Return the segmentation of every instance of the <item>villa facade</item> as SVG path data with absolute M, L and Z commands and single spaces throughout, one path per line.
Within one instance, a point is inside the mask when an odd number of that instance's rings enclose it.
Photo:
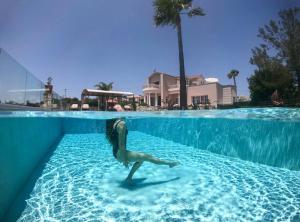
M 213 107 L 217 108 L 218 105 L 228 105 L 232 104 L 235 100 L 236 96 L 236 88 L 232 85 L 224 85 L 220 84 L 216 78 L 205 78 L 201 75 L 197 75 L 193 76 L 186 76 L 187 92 L 187 105 L 201 105 L 208 104 Z M 173 76 L 168 74 L 157 72 L 153 72 L 147 79 L 147 84 L 143 88 L 144 98 L 144 102 L 150 106 L 161 106 L 163 107 L 180 105 L 180 82 L 179 77 Z

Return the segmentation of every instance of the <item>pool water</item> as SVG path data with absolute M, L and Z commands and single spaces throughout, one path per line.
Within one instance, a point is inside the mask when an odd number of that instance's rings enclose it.
M 213 118 L 236 119 L 249 119 L 272 120 L 280 120 L 285 121 L 300 122 L 300 108 L 241 108 L 239 109 L 228 109 L 222 110 L 218 109 L 212 110 L 192 110 L 164 111 L 142 112 L 113 112 L 85 111 L 77 112 L 79 111 L 67 112 L 55 112 L 33 111 L 20 111 L 0 112 L 0 117 L 64 117 L 96 119 L 106 119 L 120 117 L 149 117 L 192 118 Z
M 42 174 L 35 183 L 34 188 L 26 202 L 26 207 L 17 221 L 140 221 L 291 221 L 295 222 L 300 221 L 300 172 L 287 169 L 274 167 L 221 155 L 190 146 L 185 145 L 137 131 L 130 131 L 128 135 L 128 150 L 142 151 L 163 159 L 168 159 L 180 161 L 181 165 L 173 168 L 146 163 L 135 173 L 133 186 L 128 186 L 123 182 L 130 170 L 125 168 L 113 158 L 111 148 L 103 133 L 75 134 L 65 134 L 56 148 L 53 154 L 43 170 Z

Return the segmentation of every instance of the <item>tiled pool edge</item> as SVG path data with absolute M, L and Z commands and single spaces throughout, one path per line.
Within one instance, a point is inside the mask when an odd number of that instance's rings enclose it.
M 49 149 L 62 135 L 62 118 L 1 118 L 0 121 L 0 197 L 0 221 L 9 209 L 36 167 L 49 151 Z M 32 141 L 36 141 L 33 144 Z

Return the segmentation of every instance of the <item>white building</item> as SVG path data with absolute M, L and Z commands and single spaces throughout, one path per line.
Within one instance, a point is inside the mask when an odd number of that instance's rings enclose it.
M 186 76 L 187 88 L 187 101 L 188 105 L 209 104 L 212 106 L 216 107 L 219 105 L 228 105 L 233 104 L 236 96 L 236 91 L 234 85 L 221 85 L 216 78 L 205 78 L 201 75 L 197 75 L 193 76 Z M 147 80 L 147 84 L 143 88 L 144 98 L 144 102 L 151 106 L 172 106 L 176 104 L 180 105 L 179 103 L 180 101 L 179 96 L 180 82 L 179 77 L 172 76 L 167 74 L 158 72 L 154 72 L 149 76 Z

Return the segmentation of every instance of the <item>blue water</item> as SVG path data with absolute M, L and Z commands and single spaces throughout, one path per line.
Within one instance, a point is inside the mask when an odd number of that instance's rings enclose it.
M 268 108 L 260 109 L 208 110 L 194 111 L 130 112 L 0 112 L 0 124 L 16 122 L 22 117 L 27 123 L 8 127 L 2 126 L 3 130 L 8 129 L 16 135 L 22 135 L 24 141 L 35 143 L 40 131 L 46 136 L 43 123 L 39 128 L 29 124 L 31 120 L 37 121 L 43 119 L 59 121 L 56 131 L 61 133 L 62 140 L 54 147 L 54 153 L 42 168 L 42 174 L 37 178 L 32 178 L 33 189 L 26 198 L 26 207 L 20 212 L 18 221 L 287 221 L 300 222 L 300 109 Z M 181 165 L 173 168 L 146 163 L 135 174 L 133 187 L 127 185 L 123 182 L 129 171 L 113 158 L 111 148 L 105 138 L 105 119 L 125 116 L 129 132 L 127 149 L 149 153 L 159 158 L 180 161 Z M 31 146 L 21 146 L 23 140 L 17 141 L 15 138 L 5 138 L 14 145 L 6 147 L 13 159 L 18 150 L 26 151 L 29 159 Z M 11 132 L 6 132 L 5 137 L 9 136 Z
M 251 119 L 272 120 L 291 121 L 296 122 L 300 122 L 300 108 L 242 108 L 240 109 L 214 110 L 171 111 L 140 112 L 95 112 L 91 111 L 61 112 L 28 111 L 22 111 L 0 112 L 0 117 L 38 117 L 67 117 L 78 118 L 101 119 L 106 119 L 114 117 L 132 117 L 136 118 L 143 117 L 154 117 L 177 118 L 216 118 L 239 119 Z
M 146 152 L 163 159 L 173 159 L 181 162 L 180 166 L 173 168 L 145 163 L 136 173 L 133 187 L 124 184 L 124 179 L 129 171 L 116 161 L 112 155 L 111 148 L 105 138 L 104 134 L 66 134 L 58 145 L 53 155 L 46 165 L 31 194 L 26 207 L 18 221 L 140 221 L 295 221 L 300 221 L 300 172 L 258 164 L 213 153 L 135 131 L 130 131 L 128 139 L 128 149 Z

